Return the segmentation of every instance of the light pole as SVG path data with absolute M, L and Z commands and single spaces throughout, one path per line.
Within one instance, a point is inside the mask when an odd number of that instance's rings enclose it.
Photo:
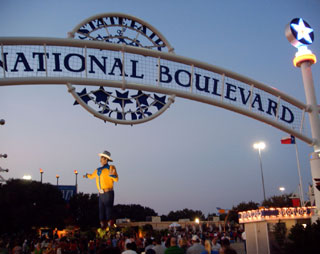
M 43 181 L 43 175 L 44 171 L 40 168 L 40 178 L 41 176 L 40 180 L 42 184 Z
M 56 175 L 57 183 L 57 187 L 59 184 L 59 175 Z
M 75 179 L 76 192 L 77 194 L 77 178 L 78 172 L 79 171 L 75 170 L 74 169 Z
M 253 148 L 258 150 L 259 154 L 260 167 L 261 171 L 261 176 L 262 182 L 263 192 L 264 202 L 266 199 L 265 190 L 264 181 L 263 170 L 262 166 L 261 151 L 262 150 L 265 148 L 265 143 L 263 142 L 253 143 Z
M 313 141 L 312 145 L 315 151 L 309 155 L 310 161 L 312 178 L 316 209 L 315 214 L 311 219 L 314 223 L 320 216 L 320 191 L 316 188 L 316 179 L 320 178 L 320 125 L 319 110 L 316 98 L 312 73 L 311 66 L 316 63 L 317 60 L 315 55 L 306 47 L 314 42 L 314 35 L 313 30 L 309 24 L 304 20 L 300 18 L 295 18 L 285 27 L 285 34 L 290 43 L 297 49 L 293 63 L 295 67 L 300 67 L 303 81 L 306 99 L 306 103 L 308 106 L 308 111 L 309 119 Z

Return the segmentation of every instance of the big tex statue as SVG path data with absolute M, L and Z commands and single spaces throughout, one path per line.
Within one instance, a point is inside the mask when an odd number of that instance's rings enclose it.
M 82 177 L 92 179 L 96 178 L 96 183 L 99 193 L 99 216 L 101 228 L 105 228 L 113 225 L 112 220 L 112 213 L 114 201 L 114 191 L 113 186 L 114 182 L 118 182 L 118 175 L 116 169 L 114 165 L 109 165 L 109 162 L 112 162 L 111 155 L 107 150 L 102 153 L 98 154 L 100 158 L 101 167 L 97 168 L 91 175 L 87 173 Z

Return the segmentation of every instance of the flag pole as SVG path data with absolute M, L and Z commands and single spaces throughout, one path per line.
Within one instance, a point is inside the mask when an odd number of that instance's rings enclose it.
M 305 205 L 304 202 L 303 188 L 302 181 L 301 172 L 299 156 L 298 151 L 297 144 L 298 143 L 294 142 L 295 146 L 296 154 L 297 165 L 298 169 L 299 181 L 299 187 L 300 205 L 303 206 Z

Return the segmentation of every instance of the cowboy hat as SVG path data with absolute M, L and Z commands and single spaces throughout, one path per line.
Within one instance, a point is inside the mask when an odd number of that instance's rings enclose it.
M 101 157 L 105 157 L 106 158 L 110 161 L 112 162 L 113 161 L 111 157 L 111 153 L 107 151 L 105 151 L 102 153 L 97 154 Z

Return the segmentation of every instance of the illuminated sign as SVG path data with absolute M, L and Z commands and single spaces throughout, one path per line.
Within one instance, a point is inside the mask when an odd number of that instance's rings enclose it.
M 302 219 L 311 218 L 312 212 L 312 210 L 316 207 L 287 207 L 283 208 L 264 208 L 255 210 L 251 210 L 238 213 L 239 221 L 241 223 L 245 223 L 263 221 L 269 221 L 283 219 Z
M 309 24 L 304 20 L 301 18 L 295 18 L 287 25 L 286 30 L 286 36 L 289 41 L 294 47 L 299 48 L 300 46 L 309 45 L 313 43 L 314 39 L 314 35 L 313 30 Z

